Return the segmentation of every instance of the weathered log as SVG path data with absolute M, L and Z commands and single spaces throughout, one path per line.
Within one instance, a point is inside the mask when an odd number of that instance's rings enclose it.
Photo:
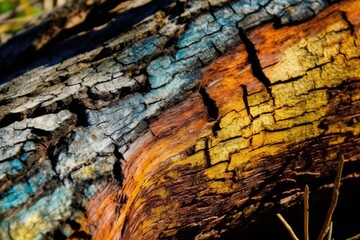
M 229 1 L 223 0 L 195 1 L 104 1 L 73 2 L 46 18 L 38 25 L 16 37 L 0 48 L 2 79 L 4 83 L 0 88 L 0 239 L 76 238 L 81 239 L 200 239 L 246 237 L 245 231 L 253 228 L 252 221 L 268 216 L 281 208 L 289 209 L 298 202 L 305 184 L 312 190 L 322 189 L 332 182 L 339 154 L 345 155 L 344 184 L 358 189 L 359 181 L 360 48 L 359 11 L 360 1 L 344 1 L 337 3 L 329 1 Z M 355 235 L 360 229 L 350 229 L 343 237 Z M 25 46 L 18 51 L 10 51 L 21 43 Z M 74 20 L 64 18 L 69 12 L 73 13 Z

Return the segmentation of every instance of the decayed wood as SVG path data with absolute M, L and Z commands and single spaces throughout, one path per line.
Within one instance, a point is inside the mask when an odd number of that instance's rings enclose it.
M 59 237 L 105 239 L 153 239 L 164 238 L 189 239 L 226 238 L 235 229 L 245 228 L 250 221 L 279 206 L 288 207 L 295 203 L 306 183 L 311 189 L 321 187 L 333 176 L 339 153 L 345 156 L 345 179 L 358 179 L 359 149 L 360 78 L 359 19 L 356 11 L 360 6 L 360 1 L 344 1 L 340 3 L 321 1 L 125 1 L 119 3 L 105 1 L 79 1 L 79 5 L 68 5 L 58 11 L 60 15 L 50 15 L 47 21 L 53 24 L 40 31 L 36 27 L 17 38 L 22 39 L 31 36 L 22 51 L 9 52 L 10 46 L 20 44 L 16 38 L 0 48 L 0 56 L 8 58 L 2 65 L 3 81 L 12 80 L 0 86 L 0 239 L 35 239 Z M 100 4 L 110 15 L 101 20 L 95 20 L 93 25 L 80 16 L 103 16 L 93 12 Z M 18 65 L 13 64 L 30 53 L 35 58 Z M 69 11 L 75 14 L 65 23 L 54 19 L 62 19 Z M 74 47 L 85 39 L 81 48 Z M 119 24 L 129 21 L 123 29 Z

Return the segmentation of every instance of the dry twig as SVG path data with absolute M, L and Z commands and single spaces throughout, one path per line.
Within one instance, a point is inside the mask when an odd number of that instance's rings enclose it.
M 298 238 L 291 227 L 282 216 L 282 215 L 278 213 L 277 216 L 283 224 L 291 236 L 293 240 L 299 240 Z
M 304 195 L 304 240 L 309 240 L 309 189 L 308 185 L 305 186 Z
M 339 195 L 339 192 L 341 181 L 342 172 L 344 164 L 344 158 L 342 154 L 340 157 L 340 160 L 337 169 L 337 175 L 335 181 L 334 186 L 331 203 L 327 214 L 325 219 L 324 224 L 317 239 L 319 240 L 323 240 L 328 232 L 329 230 L 332 217 L 333 214 L 337 204 Z

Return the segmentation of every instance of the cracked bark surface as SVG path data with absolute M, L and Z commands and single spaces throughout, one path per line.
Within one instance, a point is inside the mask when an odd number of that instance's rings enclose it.
M 72 2 L 41 20 L 37 25 L 0 47 L 1 64 L 0 109 L 0 239 L 42 239 L 49 238 L 100 239 L 203 239 L 241 237 L 253 221 L 282 208 L 289 208 L 297 202 L 305 183 L 315 190 L 326 188 L 334 175 L 338 155 L 343 154 L 346 159 L 343 182 L 359 187 L 359 149 L 360 79 L 359 18 L 356 11 L 360 6 L 360 1 L 274 1 L 232 1 L 220 0 L 198 1 L 112 1 L 101 0 Z M 360 229 L 351 229 L 349 236 L 356 233 Z M 11 52 L 21 42 L 23 47 Z

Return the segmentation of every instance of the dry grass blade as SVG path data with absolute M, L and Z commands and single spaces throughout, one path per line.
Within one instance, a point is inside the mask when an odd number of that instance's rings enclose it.
M 338 201 L 340 184 L 341 184 L 341 180 L 342 172 L 344 164 L 344 158 L 342 154 L 340 157 L 340 160 L 337 169 L 337 175 L 335 180 L 331 203 L 325 219 L 324 224 L 317 239 L 319 240 L 323 240 L 329 230 L 330 225 L 332 217 L 333 214 Z
M 309 240 L 309 189 L 308 185 L 305 186 L 304 195 L 304 240 Z
M 359 240 L 360 238 L 360 233 L 350 238 L 349 238 L 345 240 Z
M 332 236 L 333 224 L 333 222 L 331 222 L 327 237 L 327 240 L 331 240 Z
M 295 240 L 299 240 L 298 238 L 291 227 L 287 222 L 282 216 L 282 215 L 278 213 L 277 215 L 276 213 L 277 216 L 283 224 L 291 236 L 292 239 Z

